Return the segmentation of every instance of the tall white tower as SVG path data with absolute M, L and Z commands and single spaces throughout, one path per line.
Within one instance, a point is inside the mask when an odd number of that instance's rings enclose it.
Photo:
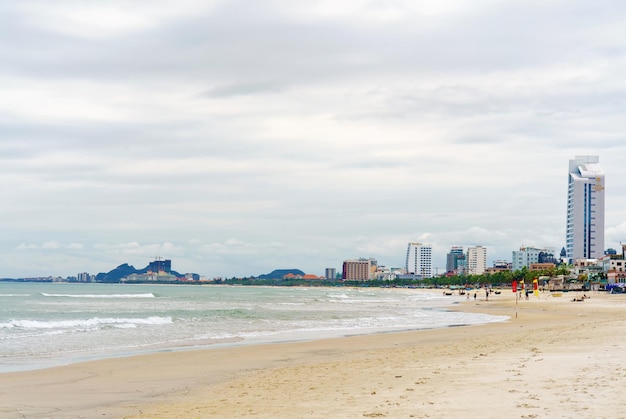
M 405 268 L 406 272 L 409 274 L 419 275 L 423 278 L 432 278 L 432 245 L 425 245 L 415 242 L 408 243 Z
M 567 210 L 566 243 L 566 258 L 569 263 L 573 263 L 578 259 L 593 259 L 602 258 L 604 251 L 604 224 L 605 202 L 605 178 L 604 173 L 599 164 L 599 156 L 578 156 L 573 160 L 569 161 L 568 195 Z
M 467 269 L 469 274 L 477 275 L 481 275 L 485 272 L 486 268 L 487 258 L 487 249 L 482 246 L 477 246 L 473 247 L 468 247 L 467 260 Z

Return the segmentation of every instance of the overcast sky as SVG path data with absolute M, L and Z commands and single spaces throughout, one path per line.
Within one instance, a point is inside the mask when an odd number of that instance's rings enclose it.
M 106 272 L 125 262 L 142 269 L 155 255 L 172 260 L 172 269 L 209 276 L 253 276 L 279 268 L 296 268 L 321 276 L 327 266 L 340 270 L 343 259 L 374 257 L 384 266 L 402 267 L 410 240 L 432 244 L 435 270 L 445 271 L 445 255 L 453 245 L 482 245 L 488 248 L 488 261 L 511 258 L 511 251 L 525 245 L 560 247 L 564 246 L 568 160 L 578 155 L 598 155 L 606 176 L 606 247 L 618 247 L 626 238 L 626 8 L 622 0 L 537 0 L 309 1 L 277 0 L 233 1 L 56 1 L 0 2 L 0 277 L 55 275 Z

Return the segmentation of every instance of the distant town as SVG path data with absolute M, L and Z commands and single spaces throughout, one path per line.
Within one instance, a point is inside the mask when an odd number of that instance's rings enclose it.
M 306 273 L 298 269 L 278 269 L 266 274 L 241 278 L 207 278 L 194 273 L 181 274 L 173 270 L 171 260 L 157 257 L 144 268 L 137 269 L 130 265 L 123 264 L 108 272 L 95 275 L 84 272 L 71 277 L 4 278 L 0 281 L 40 282 L 119 283 L 216 284 L 323 285 L 336 285 L 340 284 L 394 286 L 421 285 L 440 286 L 509 284 L 519 281 L 534 281 L 549 289 L 626 289 L 623 285 L 626 280 L 626 244 L 622 246 L 619 252 L 614 248 L 604 249 L 604 212 L 605 202 L 604 173 L 599 164 L 599 156 L 576 156 L 569 164 L 569 173 L 565 245 L 557 255 L 555 247 L 535 247 L 523 246 L 513 251 L 511 261 L 495 260 L 492 267 L 487 267 L 487 248 L 482 246 L 452 246 L 447 254 L 445 271 L 440 273 L 436 267 L 433 273 L 432 246 L 418 242 L 408 242 L 404 267 L 386 267 L 373 258 L 344 259 L 340 272 L 335 268 L 326 268 L 323 276 Z
M 373 258 L 346 259 L 340 272 L 333 268 L 326 268 L 324 276 L 308 274 L 298 269 L 278 269 L 266 274 L 240 278 L 206 278 L 194 273 L 181 274 L 173 270 L 171 259 L 157 258 L 140 270 L 131 265 L 123 264 L 108 272 L 94 275 L 84 272 L 72 277 L 1 278 L 0 281 L 147 284 L 215 284 L 266 285 L 307 285 L 406 286 L 463 286 L 469 284 L 476 286 L 508 286 L 514 281 L 531 283 L 537 279 L 543 288 L 551 290 L 584 289 L 606 290 L 626 282 L 626 244 L 621 246 L 621 253 L 610 247 L 600 259 L 577 259 L 574 264 L 568 264 L 563 258 L 565 249 L 556 258 L 554 248 L 522 247 L 513 253 L 513 262 L 495 261 L 491 267 L 486 266 L 487 248 L 475 245 L 466 249 L 460 246 L 453 246 L 447 256 L 446 273 L 432 275 L 431 246 L 412 241 L 407 247 L 406 264 L 401 268 L 388 268 L 381 265 Z

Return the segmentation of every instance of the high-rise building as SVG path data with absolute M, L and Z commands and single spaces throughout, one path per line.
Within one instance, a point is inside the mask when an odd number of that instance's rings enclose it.
M 171 260 L 168 259 L 164 260 L 159 257 L 155 257 L 157 259 L 149 263 L 148 269 L 150 272 L 157 273 L 163 272 L 166 273 L 170 273 L 171 271 Z
M 432 245 L 425 245 L 415 242 L 409 242 L 407 248 L 405 268 L 407 274 L 420 276 L 423 278 L 428 278 L 432 277 Z
M 464 250 L 462 246 L 452 246 L 450 251 L 447 255 L 446 262 L 446 271 L 449 272 L 462 273 L 465 266 L 465 257 Z
M 566 259 L 569 263 L 573 263 L 578 259 L 598 259 L 603 256 L 604 246 L 605 181 L 604 173 L 599 164 L 599 156 L 578 156 L 573 160 L 569 161 L 568 197 L 567 206 L 566 247 Z
M 469 247 L 467 254 L 467 270 L 469 274 L 476 275 L 482 275 L 485 271 L 487 263 L 487 248 L 480 246 L 476 246 L 474 247 Z
M 89 273 L 84 272 L 82 273 L 78 273 L 77 276 L 77 281 L 80 282 L 89 282 L 91 281 L 91 277 Z
M 336 269 L 334 268 L 326 268 L 325 273 L 325 278 L 329 280 L 333 280 L 336 279 Z

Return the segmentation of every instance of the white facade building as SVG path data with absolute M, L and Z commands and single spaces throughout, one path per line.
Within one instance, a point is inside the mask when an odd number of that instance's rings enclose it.
M 566 259 L 569 263 L 573 263 L 578 259 L 598 259 L 603 257 L 604 247 L 605 183 L 604 173 L 599 164 L 599 156 L 578 156 L 573 160 L 569 161 L 568 199 L 567 206 L 566 247 Z
M 417 275 L 423 278 L 432 278 L 432 245 L 425 245 L 415 242 L 408 243 L 405 268 L 407 274 Z
M 468 274 L 473 275 L 481 275 L 485 272 L 487 264 L 487 248 L 480 246 L 476 246 L 474 247 L 469 247 L 467 255 L 467 268 Z
M 555 256 L 555 248 L 545 248 L 525 247 L 521 247 L 519 251 L 512 251 L 512 270 L 515 271 L 520 270 L 525 267 L 529 268 L 531 264 L 540 263 L 556 263 Z

